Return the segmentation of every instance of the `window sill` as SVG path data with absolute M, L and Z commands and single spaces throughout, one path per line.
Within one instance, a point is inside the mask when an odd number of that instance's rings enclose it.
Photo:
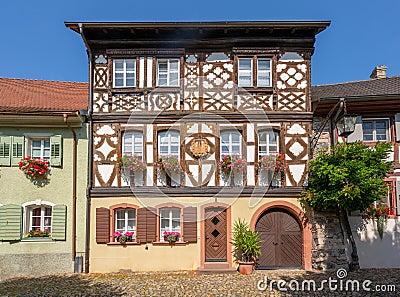
M 134 246 L 137 245 L 141 245 L 141 243 L 135 242 L 128 242 L 124 243 L 116 242 L 111 242 L 107 243 L 107 245 L 114 246 L 123 246 L 130 245 Z
M 33 237 L 29 237 L 27 238 L 23 238 L 22 237 L 21 242 L 55 242 L 52 238 L 48 237 L 47 238 Z
M 184 241 L 180 241 L 170 244 L 169 242 L 165 242 L 155 241 L 157 242 L 153 242 L 151 243 L 155 246 L 164 246 L 179 245 L 183 246 L 188 244 L 188 242 Z

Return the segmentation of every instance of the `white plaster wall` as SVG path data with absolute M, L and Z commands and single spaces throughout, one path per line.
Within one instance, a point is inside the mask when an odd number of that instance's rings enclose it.
M 387 225 L 382 240 L 380 238 L 376 229 L 376 222 L 369 221 L 364 227 L 360 216 L 353 216 L 349 218 L 354 237 L 356 241 L 357 249 L 359 257 L 360 268 L 400 268 L 400 218 L 394 219 L 388 219 Z

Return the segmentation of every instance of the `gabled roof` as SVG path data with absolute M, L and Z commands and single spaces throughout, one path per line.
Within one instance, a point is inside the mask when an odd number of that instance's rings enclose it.
M 83 82 L 63 82 L 57 81 L 35 80 L 7 78 L 0 78 L 0 112 L 15 113 L 28 113 L 42 111 L 70 111 L 87 110 L 88 104 L 88 84 Z
M 368 97 L 385 96 L 400 95 L 400 76 L 394 76 L 392 77 L 384 78 L 342 83 L 326 85 L 313 86 L 311 89 L 311 97 L 313 102 L 319 101 L 324 99 L 328 99 L 339 98 L 345 97 L 349 99 L 352 97 Z

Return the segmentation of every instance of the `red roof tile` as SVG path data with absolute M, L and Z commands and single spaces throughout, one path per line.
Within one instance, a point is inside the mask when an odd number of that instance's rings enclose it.
M 87 109 L 88 103 L 88 84 L 81 82 L 64 82 L 56 81 L 34 80 L 6 78 L 0 78 L 0 112 L 24 112 L 47 111 L 74 111 Z

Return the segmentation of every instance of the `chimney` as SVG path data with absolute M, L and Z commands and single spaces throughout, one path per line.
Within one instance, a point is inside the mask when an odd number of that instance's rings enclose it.
M 376 79 L 387 78 L 386 72 L 387 68 L 387 66 L 383 65 L 381 66 L 376 66 L 373 70 L 370 76 L 371 79 Z

